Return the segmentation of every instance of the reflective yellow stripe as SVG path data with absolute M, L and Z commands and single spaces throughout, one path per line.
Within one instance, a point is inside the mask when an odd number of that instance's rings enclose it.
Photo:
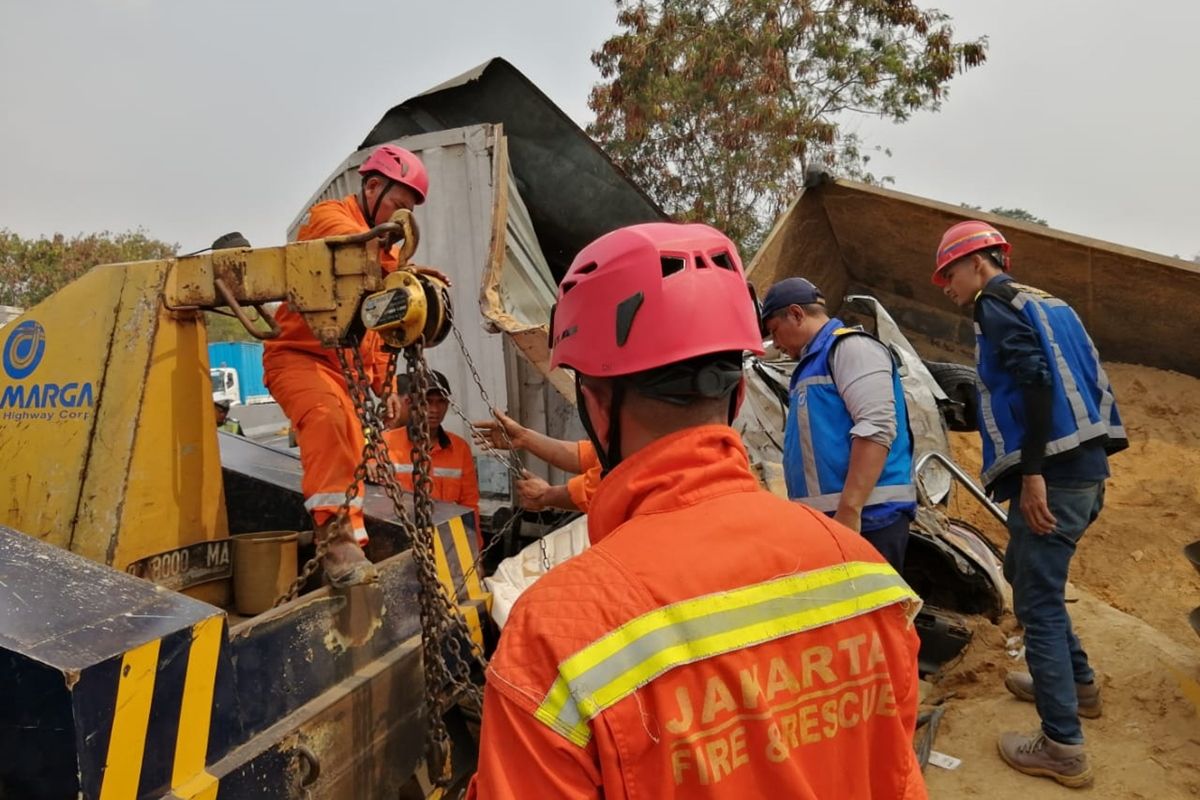
M 190 780 L 173 789 L 172 796 L 181 800 L 216 800 L 219 788 L 219 782 L 217 778 L 206 772 L 202 772 Z
M 154 640 L 125 653 L 122 659 L 112 726 L 100 796 L 100 800 L 129 800 L 137 796 L 144 753 L 146 735 L 157 669 L 160 640 Z
M 586 722 L 662 673 L 679 666 L 868 613 L 893 603 L 912 602 L 919 608 L 919 598 L 888 564 L 854 562 L 786 577 L 731 591 L 703 596 L 652 611 L 625 624 L 559 664 L 559 676 L 536 713 L 537 718 L 582 747 L 591 735 Z
M 481 648 L 484 646 L 482 624 L 482 619 L 478 602 L 469 602 L 463 604 L 458 607 L 466 623 L 472 640 Z
M 484 594 L 478 572 L 474 567 L 474 552 L 461 517 L 456 517 L 450 520 L 449 525 L 457 556 L 465 581 L 466 599 L 475 600 L 482 598 Z
M 193 627 L 179 720 L 172 776 L 172 789 L 181 800 L 203 797 L 210 787 L 215 797 L 216 779 L 205 773 L 206 759 L 216 675 L 224 617 L 214 616 L 200 622 Z
M 438 578 L 448 597 L 453 601 L 455 597 L 455 583 L 451 573 L 445 546 L 442 539 L 442 532 L 435 528 L 432 532 Z

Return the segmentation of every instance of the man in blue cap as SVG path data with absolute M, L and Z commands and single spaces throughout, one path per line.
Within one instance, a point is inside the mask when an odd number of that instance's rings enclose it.
M 762 305 L 762 332 L 773 339 L 775 346 L 799 362 L 792 378 L 783 452 L 783 468 L 790 498 L 816 508 L 864 536 L 898 572 L 902 569 L 911 521 L 915 515 L 916 495 L 913 480 L 913 443 L 897 366 L 891 351 L 873 335 L 829 316 L 821 290 L 804 278 L 788 278 L 769 288 Z

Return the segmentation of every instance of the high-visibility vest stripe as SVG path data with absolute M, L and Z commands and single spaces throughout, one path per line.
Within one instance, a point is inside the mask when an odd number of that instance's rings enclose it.
M 905 485 L 878 486 L 870 493 L 864 505 L 874 505 L 889 502 L 916 502 L 916 496 L 915 487 L 910 484 Z M 838 510 L 843 493 L 837 492 L 829 494 L 805 497 L 796 501 L 802 503 L 822 512 L 832 513 Z
M 850 562 L 676 603 L 638 616 L 560 663 L 559 675 L 534 716 L 580 747 L 590 739 L 588 721 L 670 669 L 862 615 L 896 603 L 909 603 L 910 620 L 920 606 L 920 598 L 889 565 L 881 563 Z
M 339 492 L 320 493 L 310 496 L 305 502 L 305 509 L 311 511 L 317 508 L 339 508 L 345 504 L 345 491 Z M 349 508 L 363 508 L 363 497 L 360 491 L 349 503 Z
M 431 472 L 432 477 L 453 478 L 462 478 L 464 471 L 460 468 L 434 467 Z M 393 465 L 395 474 L 413 474 L 414 470 L 413 465 L 409 463 L 396 463 Z

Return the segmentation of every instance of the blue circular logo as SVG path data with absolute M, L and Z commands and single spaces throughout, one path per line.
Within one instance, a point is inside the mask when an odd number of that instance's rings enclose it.
M 23 380 L 34 372 L 42 360 L 45 350 L 45 331 L 42 325 L 32 320 L 27 320 L 15 326 L 6 339 L 3 351 L 3 367 L 8 376 L 15 380 Z

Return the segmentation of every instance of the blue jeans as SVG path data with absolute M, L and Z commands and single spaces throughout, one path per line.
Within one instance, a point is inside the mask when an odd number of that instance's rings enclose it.
M 885 559 L 898 573 L 902 573 L 909 536 L 911 521 L 908 516 L 902 515 L 895 521 L 881 528 L 869 531 L 863 530 L 861 534 Z
M 1010 539 L 1005 555 L 1004 574 L 1013 589 L 1014 611 L 1025 632 L 1026 661 L 1033 679 L 1036 705 L 1044 732 L 1050 739 L 1063 744 L 1083 743 L 1083 732 L 1079 721 L 1075 684 L 1093 682 L 1094 675 L 1085 652 L 1073 631 L 1065 602 L 1065 588 L 1070 562 L 1080 538 L 1100 513 L 1104 502 L 1105 482 L 1061 482 L 1047 485 L 1047 503 L 1058 524 L 1053 532 L 1044 536 L 1035 534 L 1027 525 L 1020 510 L 1020 491 L 1011 500 L 1007 525 Z

